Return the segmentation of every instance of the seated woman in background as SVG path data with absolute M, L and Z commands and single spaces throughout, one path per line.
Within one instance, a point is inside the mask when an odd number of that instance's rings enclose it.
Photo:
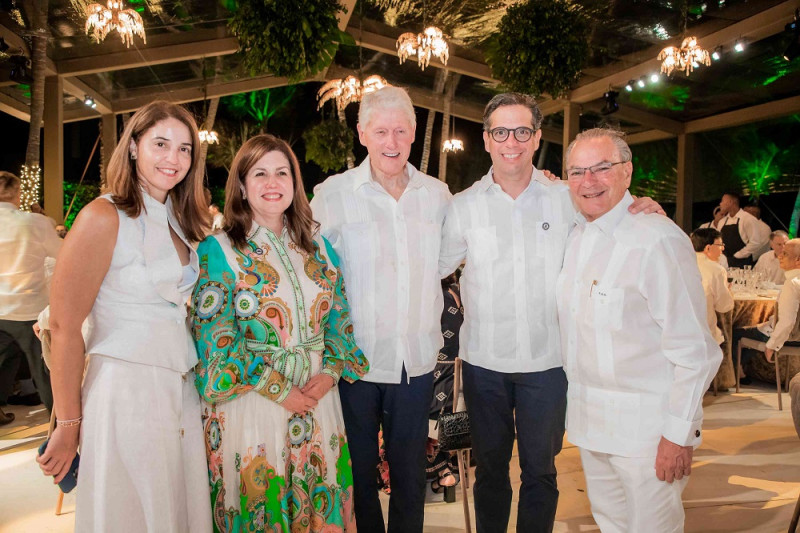
M 248 140 L 236 155 L 227 181 L 223 231 L 207 238 L 199 246 L 201 276 L 194 297 L 194 332 L 201 363 L 196 384 L 205 404 L 203 414 L 206 436 L 215 531 L 260 531 L 275 525 L 279 531 L 343 531 L 354 523 L 350 457 L 336 382 L 342 377 L 355 381 L 369 369 L 365 359 L 355 344 L 337 256 L 319 232 L 313 220 L 296 157 L 286 142 L 264 133 Z
M 160 100 L 147 105 L 131 117 L 109 162 L 107 193 L 81 210 L 61 251 L 52 282 L 50 318 L 51 340 L 51 375 L 57 424 L 45 452 L 37 459 L 44 473 L 60 481 L 68 472 L 80 440 L 81 453 L 75 531 L 136 531 L 205 532 L 211 530 L 199 396 L 193 386 L 197 356 L 186 322 L 186 305 L 198 276 L 198 258 L 191 245 L 204 236 L 209 219 L 203 198 L 202 173 L 197 172 L 199 139 L 194 118 L 183 108 Z M 80 331 L 86 317 L 89 323 L 86 342 Z M 84 353 L 89 361 L 84 379 Z

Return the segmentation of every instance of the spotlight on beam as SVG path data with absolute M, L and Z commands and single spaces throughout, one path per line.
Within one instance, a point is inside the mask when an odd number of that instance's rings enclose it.
M 745 48 L 745 44 L 743 40 L 739 39 L 741 40 L 737 40 L 734 46 L 734 50 L 739 53 L 743 52 Z
M 712 53 L 711 56 L 714 61 L 718 61 L 721 59 L 722 55 L 722 46 L 717 46 Z
M 646 84 L 644 77 L 641 77 L 636 83 L 639 88 L 645 88 Z
M 601 115 L 608 115 L 618 111 L 620 106 L 616 100 L 619 95 L 617 91 L 610 90 L 604 94 L 605 106 L 600 110 Z
M 632 92 L 634 88 L 635 80 L 629 80 L 625 86 L 626 87 L 624 87 L 627 92 Z
M 800 7 L 795 12 L 795 19 L 785 26 L 785 31 L 792 34 L 791 41 L 784 53 L 783 56 L 786 61 L 791 61 L 800 55 Z

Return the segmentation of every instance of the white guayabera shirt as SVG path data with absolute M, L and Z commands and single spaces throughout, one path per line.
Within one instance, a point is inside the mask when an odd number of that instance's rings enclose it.
M 569 237 L 563 269 L 558 281 L 558 309 L 565 368 L 569 382 L 567 420 L 567 433 L 572 443 L 592 451 L 630 457 L 655 456 L 661 436 L 678 445 L 699 445 L 702 419 L 702 398 L 719 366 L 722 355 L 706 324 L 706 304 L 695 253 L 687 236 L 668 218 L 658 215 L 632 215 L 627 211 L 633 197 L 627 194 L 609 213 L 588 224 L 580 214 L 576 217 L 577 225 Z
M 341 259 L 347 297 L 350 304 L 356 342 L 370 362 L 370 370 L 363 379 L 371 382 L 400 383 L 404 364 L 409 378 L 419 376 L 434 370 L 438 352 L 443 344 L 440 321 L 444 301 L 437 269 L 443 219 L 452 197 L 445 183 L 420 172 L 410 164 L 405 165 L 410 181 L 398 202 L 372 178 L 369 156 L 360 166 L 329 178 L 315 188 L 311 205 L 314 217 L 322 225 L 322 233 L 330 242 Z
M 449 274 L 466 258 L 466 262 L 461 281 L 461 292 L 464 309 L 464 321 L 460 333 L 460 357 L 471 364 L 499 372 L 538 372 L 561 366 L 561 348 L 558 332 L 555 285 L 562 263 L 568 233 L 574 222 L 575 212 L 565 182 L 549 181 L 540 170 L 534 168 L 530 185 L 514 200 L 494 182 L 492 170 L 468 189 L 455 195 L 445 220 L 439 268 L 441 276 Z

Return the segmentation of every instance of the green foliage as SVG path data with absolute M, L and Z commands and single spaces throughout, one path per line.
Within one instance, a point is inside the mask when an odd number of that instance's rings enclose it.
M 314 162 L 325 172 L 341 170 L 346 164 L 348 156 L 352 156 L 352 152 L 354 144 L 354 136 L 352 131 L 346 124 L 331 118 L 324 120 L 318 124 L 306 130 L 303 136 L 305 142 L 306 152 L 305 158 L 306 162 Z
M 238 6 L 229 22 L 229 27 L 240 43 L 239 52 L 243 54 L 244 64 L 253 76 L 268 72 L 295 81 L 317 74 L 330 64 L 336 52 L 338 44 L 354 44 L 353 38 L 338 29 L 338 14 L 346 10 L 335 0 L 305 0 L 298 2 L 291 0 L 239 0 Z
M 82 208 L 100 195 L 100 185 L 89 183 L 80 184 L 69 182 L 63 182 L 64 204 L 64 215 L 67 216 L 67 212 L 74 195 L 75 199 L 72 208 L 66 218 L 64 223 L 67 228 L 71 228 L 75 218 Z
M 676 111 L 682 111 L 690 97 L 690 88 L 684 86 L 669 84 L 665 84 L 655 90 L 641 91 L 636 91 L 627 94 L 631 103 L 642 105 L 652 109 L 662 109 Z
M 219 143 L 209 145 L 207 156 L 207 164 L 213 167 L 222 168 L 229 172 L 236 153 L 245 141 L 257 133 L 257 129 L 246 121 L 239 121 L 235 123 L 225 120 L 220 120 L 214 125 L 219 134 Z
M 486 58 L 494 76 L 512 91 L 527 93 L 537 96 L 546 93 L 555 98 L 566 94 L 577 80 L 582 68 L 587 61 L 589 50 L 588 36 L 590 32 L 588 17 L 581 7 L 566 0 L 528 0 L 508 8 L 499 24 L 497 33 L 489 40 Z
M 275 88 L 237 94 L 222 98 L 221 103 L 235 118 L 244 118 L 252 120 L 262 132 L 267 132 L 267 125 L 270 118 L 293 98 L 297 90 L 296 86 L 286 86 Z

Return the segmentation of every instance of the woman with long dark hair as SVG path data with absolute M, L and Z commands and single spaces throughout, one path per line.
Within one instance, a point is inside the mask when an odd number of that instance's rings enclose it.
M 199 398 L 193 386 L 197 357 L 186 321 L 186 304 L 198 277 L 198 257 L 191 245 L 204 235 L 208 222 L 198 158 L 199 139 L 194 118 L 182 107 L 159 100 L 144 107 L 131 117 L 109 162 L 107 192 L 82 210 L 63 244 L 52 281 L 50 318 L 51 340 L 51 376 L 57 425 L 45 452 L 38 459 L 43 472 L 60 482 L 67 474 L 80 442 L 81 454 L 76 512 L 76 531 L 126 531 L 203 532 L 211 529 Z M 80 328 L 87 316 L 89 328 L 85 342 Z M 84 354 L 88 355 L 84 379 Z
M 330 245 L 320 235 L 306 197 L 297 159 L 286 142 L 264 133 L 248 140 L 235 156 L 227 182 L 223 230 L 200 243 L 200 280 L 194 294 L 194 332 L 201 363 L 196 384 L 204 402 L 203 417 L 206 436 L 215 531 L 261 531 L 265 530 L 330 532 L 345 531 L 353 522 L 352 477 L 349 452 L 336 383 L 341 378 L 356 380 L 367 370 L 366 360 L 355 344 L 337 256 Z

